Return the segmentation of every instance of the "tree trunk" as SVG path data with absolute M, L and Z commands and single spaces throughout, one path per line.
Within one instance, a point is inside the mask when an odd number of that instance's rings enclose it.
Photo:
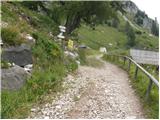
M 81 17 L 79 16 L 81 15 L 77 14 L 75 15 L 71 16 L 73 17 L 68 16 L 67 18 L 66 25 L 66 32 L 67 34 L 71 34 L 71 33 L 75 28 L 79 26 Z

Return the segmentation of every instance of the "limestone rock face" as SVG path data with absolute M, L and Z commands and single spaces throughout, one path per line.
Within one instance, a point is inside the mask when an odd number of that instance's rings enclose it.
M 142 27 L 146 29 L 149 29 L 147 30 L 151 32 L 152 25 L 153 19 L 149 18 L 146 13 L 140 10 L 136 5 L 136 4 L 131 1 L 124 1 L 122 2 L 123 6 L 123 9 L 134 18 L 135 22 L 137 20 L 136 15 L 139 11 L 140 12 L 144 13 L 144 15 L 140 15 L 138 16 L 142 19 L 143 23 L 141 26 Z M 157 22 L 157 26 L 160 26 L 158 24 Z
M 1 79 L 2 77 L 1 82 L 2 91 L 3 90 L 17 90 L 21 88 L 25 83 L 27 79 L 30 75 L 29 73 L 25 71 L 22 67 L 15 65 L 14 66 L 9 68 L 10 69 L 1 69 Z
M 123 1 L 122 4 L 123 2 L 123 7 L 125 10 L 126 11 L 130 13 L 135 15 L 137 13 L 138 9 L 138 8 L 133 2 L 129 1 Z
M 32 56 L 31 47 L 29 45 L 25 44 L 21 44 L 20 46 L 14 46 L 2 49 L 2 60 L 7 61 L 12 63 L 16 63 L 15 64 L 20 66 L 24 66 L 28 64 L 32 64 Z

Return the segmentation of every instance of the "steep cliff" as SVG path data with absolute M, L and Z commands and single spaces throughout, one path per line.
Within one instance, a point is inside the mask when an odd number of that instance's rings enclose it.
M 130 1 L 124 1 L 122 2 L 123 8 L 126 12 L 126 14 L 125 14 L 128 18 L 129 19 L 133 22 L 142 27 L 145 29 L 147 29 L 147 31 L 151 32 L 152 28 L 153 22 L 156 22 L 157 28 L 159 25 L 157 21 L 150 18 L 148 16 L 145 12 L 140 10 L 136 5 L 136 4 Z

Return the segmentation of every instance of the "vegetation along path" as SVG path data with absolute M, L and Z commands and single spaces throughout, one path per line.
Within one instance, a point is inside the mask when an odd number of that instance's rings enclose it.
M 63 86 L 66 89 L 55 98 L 52 102 L 46 103 L 37 107 L 32 108 L 31 111 L 31 115 L 27 118 L 89 118 L 87 119 L 94 118 L 143 118 L 145 117 L 139 101 L 135 94 L 135 93 L 130 84 L 130 82 L 127 73 L 118 67 L 114 65 L 107 62 L 102 61 L 99 56 L 95 58 L 102 62 L 103 62 L 103 66 L 99 67 L 79 66 L 78 70 L 77 70 L 76 74 L 67 76 L 64 81 Z

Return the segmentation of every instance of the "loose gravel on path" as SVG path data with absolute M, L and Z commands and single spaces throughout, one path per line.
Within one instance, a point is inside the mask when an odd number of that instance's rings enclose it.
M 86 118 L 90 119 L 95 118 L 105 118 L 112 119 L 121 118 L 119 119 L 127 118 L 131 119 L 138 118 L 145 118 L 143 112 L 142 108 L 137 96 L 136 96 L 134 91 L 130 84 L 130 82 L 127 73 L 113 64 L 106 62 L 105 61 L 103 67 L 99 68 L 95 68 L 86 66 L 79 66 L 78 70 L 76 75 L 68 75 L 65 79 L 63 85 L 66 89 L 51 102 L 49 103 L 45 103 L 44 105 L 33 107 L 31 110 L 31 115 L 27 118 L 48 118 L 52 119 L 65 118 Z M 103 62 L 102 59 L 101 62 Z

